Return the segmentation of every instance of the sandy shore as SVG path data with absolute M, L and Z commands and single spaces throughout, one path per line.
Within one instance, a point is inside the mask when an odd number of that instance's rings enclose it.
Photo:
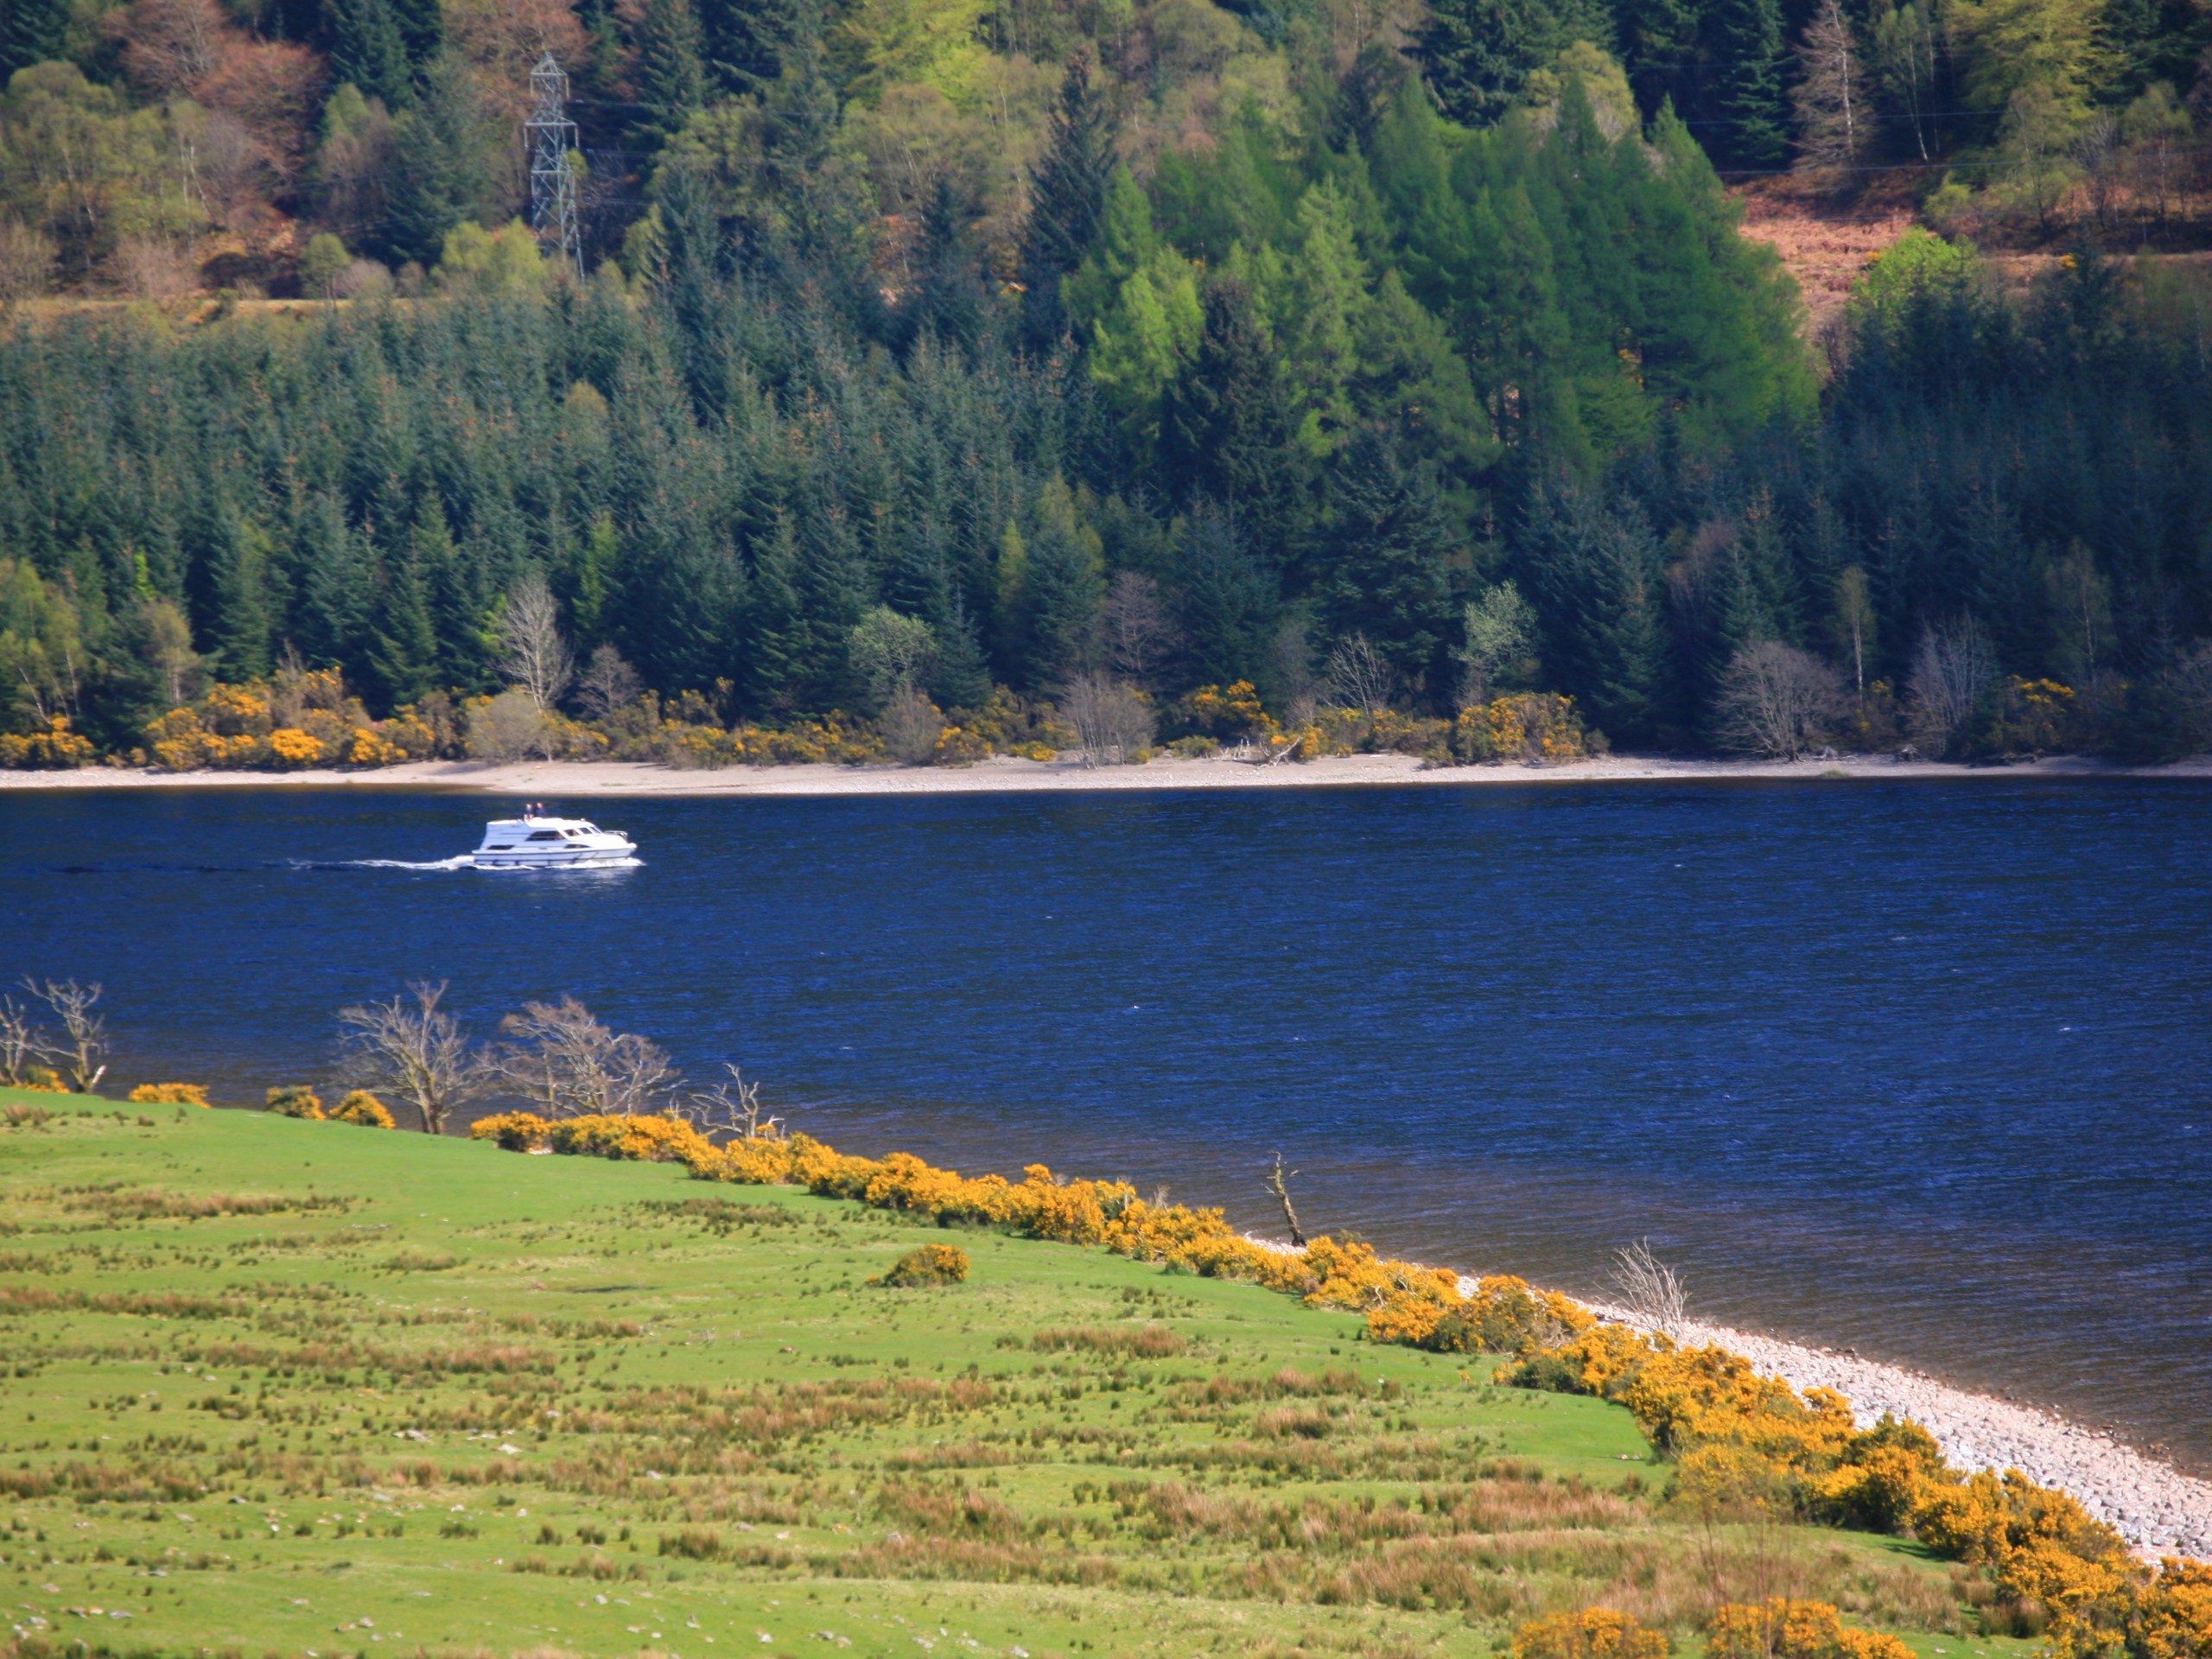
M 1970 1470 L 2019 1470 L 2036 1481 L 2071 1493 L 2146 1555 L 2177 1554 L 2212 1559 L 2212 1482 L 2187 1475 L 2120 1441 L 2044 1410 L 1961 1390 L 1923 1374 L 1828 1350 L 1772 1339 L 1725 1327 L 1692 1323 L 1681 1333 L 1691 1344 L 1714 1343 L 1751 1359 L 1764 1374 L 1780 1376 L 1799 1388 L 1827 1387 L 1848 1397 L 1862 1427 L 1885 1413 L 1914 1420 L 1931 1431 L 1953 1465 Z M 1590 1303 L 1599 1315 L 1633 1325 L 1625 1310 Z
M 1043 762 L 1001 756 L 964 768 L 807 765 L 694 771 L 648 763 L 605 761 L 542 763 L 421 762 L 360 772 L 192 772 L 99 766 L 62 772 L 0 771 L 0 789 L 60 790 L 118 787 L 435 788 L 486 794 L 563 798 L 639 796 L 797 796 L 947 794 L 1057 790 L 1224 790 L 1274 787 L 1456 786 L 1467 785 L 1724 779 L 1749 780 L 1949 778 L 2212 777 L 2212 756 L 2156 768 L 2125 768 L 2075 758 L 2056 758 L 2009 766 L 1973 767 L 1854 756 L 1830 761 L 1761 762 L 1614 755 L 1553 766 L 1477 766 L 1425 770 L 1415 757 L 1389 754 L 1328 757 L 1307 762 L 1262 765 L 1225 758 L 1156 760 L 1144 766 L 1088 769 L 1072 759 Z

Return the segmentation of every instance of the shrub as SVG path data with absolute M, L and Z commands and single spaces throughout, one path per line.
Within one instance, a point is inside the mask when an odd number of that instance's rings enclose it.
M 971 1267 L 967 1253 L 951 1245 L 931 1243 L 907 1253 L 884 1274 L 868 1281 L 871 1284 L 888 1287 L 916 1287 L 964 1282 Z
M 374 1095 L 365 1090 L 355 1090 L 346 1094 L 336 1108 L 328 1114 L 329 1120 L 376 1128 L 392 1129 L 397 1126 L 391 1113 Z
M 283 1085 L 270 1088 L 266 1094 L 264 1109 L 276 1116 L 320 1121 L 325 1117 L 321 1099 L 304 1085 Z
M 1513 1659 L 1665 1659 L 1671 1647 L 1663 1633 L 1643 1627 L 1633 1617 L 1603 1608 L 1592 1608 L 1579 1611 L 1565 1611 L 1522 1625 L 1513 1642 Z
M 206 1109 L 211 1106 L 205 1085 L 174 1082 L 143 1084 L 133 1089 L 127 1098 L 132 1103 L 167 1103 L 195 1105 Z
M 553 1126 L 550 1121 L 529 1113 L 515 1112 L 491 1116 L 479 1121 L 470 1129 L 471 1139 L 493 1141 L 504 1149 L 523 1153 L 544 1147 Z
M 1452 730 L 1451 751 L 1464 761 L 1518 761 L 1536 765 L 1562 762 L 1581 758 L 1596 746 L 1595 738 L 1586 733 L 1572 697 L 1548 693 L 1528 693 L 1501 696 L 1483 706 L 1462 709 Z
M 1772 1597 L 1760 1605 L 1727 1605 L 1716 1609 L 1708 1633 L 1707 1659 L 1913 1659 L 1910 1649 L 1895 1637 L 1845 1628 L 1836 1608 L 1827 1604 Z
M 72 732 L 67 716 L 55 715 L 48 720 L 45 729 L 28 734 L 0 734 L 0 767 L 16 769 L 70 769 L 89 765 L 96 756 L 95 746 L 88 740 Z

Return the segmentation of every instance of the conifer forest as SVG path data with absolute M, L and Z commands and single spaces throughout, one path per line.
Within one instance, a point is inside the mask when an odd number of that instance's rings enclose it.
M 496 748 L 491 707 L 520 683 L 545 751 L 680 726 L 702 757 L 727 733 L 806 731 L 905 759 L 953 758 L 1122 719 L 1130 747 L 1250 734 L 1490 755 L 1531 744 L 1530 720 L 1618 747 L 1797 754 L 1831 746 L 1967 758 L 2071 749 L 2155 762 L 2212 743 L 2212 15 L 2186 0 L 0 0 L 0 758 L 24 766 L 210 751 L 225 711 L 319 697 L 366 734 L 325 760 Z M 1783 190 L 1811 216 L 1909 220 L 1816 322 L 1777 248 L 1744 232 L 1745 196 Z M 531 229 L 531 74 L 550 57 L 563 75 L 575 240 Z

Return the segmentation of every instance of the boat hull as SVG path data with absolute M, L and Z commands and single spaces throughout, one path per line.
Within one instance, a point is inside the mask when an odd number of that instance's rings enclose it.
M 608 868 L 631 863 L 637 856 L 634 843 L 614 847 L 580 849 L 557 848 L 543 851 L 480 852 L 471 856 L 472 868 L 483 870 L 555 869 Z

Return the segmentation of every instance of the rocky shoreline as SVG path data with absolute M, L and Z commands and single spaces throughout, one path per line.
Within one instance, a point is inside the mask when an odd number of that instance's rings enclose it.
M 1949 1462 L 1966 1469 L 2018 1470 L 2040 1484 L 2064 1490 L 2120 1532 L 2143 1554 L 2212 1558 L 2212 1482 L 2188 1475 L 2119 1440 L 2042 1409 L 1965 1391 L 1921 1373 L 1836 1351 L 1694 1322 L 1684 1326 L 1682 1338 L 1692 1344 L 1719 1344 L 1798 1388 L 1829 1387 L 1848 1398 L 1862 1427 L 1887 1412 L 1920 1423 L 1934 1434 Z M 1599 1317 L 1635 1325 L 1626 1309 L 1586 1302 Z

